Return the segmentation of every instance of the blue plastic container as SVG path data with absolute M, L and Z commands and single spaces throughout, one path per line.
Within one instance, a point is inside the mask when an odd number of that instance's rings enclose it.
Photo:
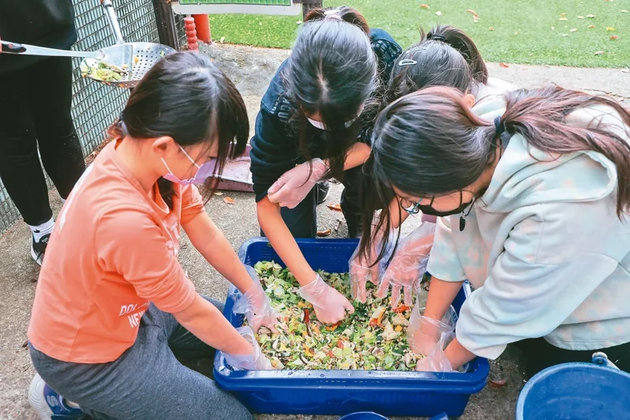
M 466 373 L 397 372 L 385 371 L 341 370 L 315 371 L 232 371 L 226 364 L 221 352 L 217 352 L 214 364 L 214 379 L 224 389 L 230 391 L 253 412 L 287 414 L 331 414 L 342 415 L 360 411 L 372 411 L 388 416 L 412 416 L 429 417 L 445 412 L 450 416 L 456 417 L 462 414 L 471 395 L 482 390 L 486 383 L 489 367 L 487 360 L 479 358 L 470 363 Z M 334 272 L 348 272 L 348 261 L 357 245 L 357 240 L 332 240 L 298 239 L 298 245 L 312 268 Z M 241 246 L 240 257 L 244 263 L 252 265 L 259 261 L 274 261 L 281 264 L 281 260 L 264 238 L 254 238 Z M 241 294 L 231 286 L 225 305 L 224 314 L 235 327 L 242 325 L 242 316 L 231 313 L 234 303 Z M 453 304 L 458 311 L 465 298 L 465 293 L 463 289 Z
M 548 368 L 538 373 L 528 382 L 520 393 L 516 408 L 516 420 L 596 420 L 630 419 L 630 374 L 614 368 L 587 363 L 565 363 Z
M 339 420 L 389 420 L 388 418 L 376 413 L 364 411 L 365 412 L 356 412 L 342 416 Z

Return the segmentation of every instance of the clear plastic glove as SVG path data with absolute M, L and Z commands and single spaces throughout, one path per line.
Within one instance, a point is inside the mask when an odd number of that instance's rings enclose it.
M 377 297 L 384 298 L 387 294 L 390 284 L 392 288 L 391 304 L 392 308 L 398 307 L 400 301 L 401 289 L 404 291 L 404 304 L 410 307 L 413 303 L 413 294 L 426 270 L 429 254 L 432 247 L 436 224 L 430 223 L 423 223 L 410 234 L 400 241 L 399 245 L 384 275 L 377 293 Z
M 430 354 L 419 360 L 416 365 L 416 371 L 433 372 L 454 372 L 450 363 L 443 350 L 440 347 L 442 346 L 436 346 Z
M 253 353 L 249 354 L 241 355 L 224 354 L 224 357 L 227 363 L 235 370 L 274 370 L 269 360 L 263 355 L 260 347 L 256 339 L 253 330 L 248 326 L 235 329 L 253 346 Z
M 271 306 L 269 298 L 263 289 L 260 281 L 254 269 L 250 266 L 245 266 L 252 280 L 253 284 L 247 292 L 241 296 L 234 306 L 233 312 L 239 314 L 245 314 L 249 324 L 256 333 L 262 325 L 276 332 L 275 326 L 279 315 Z
M 332 287 L 325 283 L 318 273 L 316 279 L 304 286 L 300 287 L 299 292 L 301 297 L 313 305 L 317 318 L 321 322 L 325 324 L 334 324 L 344 319 L 347 313 L 354 313 L 354 308 L 350 302 L 340 293 Z
M 441 350 L 452 340 L 457 320 L 457 314 L 451 305 L 442 319 L 438 320 L 421 315 L 421 309 L 417 303 L 412 312 L 409 325 L 407 331 L 407 338 L 410 349 L 416 354 L 429 355 L 438 347 L 445 346 Z
M 328 170 L 326 165 L 323 160 L 316 158 L 308 162 L 299 165 L 283 174 L 268 190 L 268 197 L 271 202 L 277 203 L 282 207 L 286 207 L 292 209 L 302 202 L 318 181 L 322 179 Z
M 359 247 L 357 247 L 349 262 L 349 272 L 351 284 L 351 294 L 352 298 L 362 303 L 366 303 L 367 295 L 366 287 L 368 280 L 375 285 L 379 285 L 381 278 L 381 274 L 384 270 L 386 264 L 390 257 L 390 252 L 386 252 L 383 258 L 378 264 L 374 264 L 382 249 L 383 244 L 382 239 L 383 235 L 380 231 L 374 239 L 368 255 L 358 255 Z M 388 243 L 391 249 L 393 245 L 394 237 L 394 232 L 391 233 Z

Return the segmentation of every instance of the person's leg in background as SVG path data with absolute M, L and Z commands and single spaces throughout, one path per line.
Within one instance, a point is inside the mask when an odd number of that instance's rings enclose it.
M 74 126 L 71 114 L 72 90 L 72 63 L 70 58 L 51 58 L 28 68 L 27 72 L 30 80 L 28 91 L 31 113 L 36 129 L 39 148 L 43 165 L 62 199 L 66 199 L 85 169 L 85 163 L 81 145 Z
M 54 226 L 53 214 L 48 198 L 48 192 L 39 157 L 40 153 L 43 164 L 62 198 L 66 198 L 85 168 L 81 147 L 73 125 L 70 113 L 72 93 L 72 69 L 70 58 L 55 58 L 42 61 L 27 68 L 3 75 L 0 81 L 0 154 L 0 176 L 9 194 L 32 233 L 31 253 L 35 261 L 41 265 L 48 240 Z
M 32 255 L 41 265 L 41 258 L 54 224 L 52 220 L 53 214 L 49 204 L 47 187 L 38 154 L 36 134 L 29 105 L 27 86 L 31 82 L 23 69 L 4 74 L 0 78 L 0 177 L 9 195 L 26 223 L 30 226 L 32 233 Z
M 358 238 L 362 233 L 362 219 L 360 197 L 360 192 L 363 183 L 366 176 L 363 172 L 363 165 L 346 171 L 345 170 L 343 184 L 345 188 L 342 193 L 340 205 L 348 227 L 348 238 Z

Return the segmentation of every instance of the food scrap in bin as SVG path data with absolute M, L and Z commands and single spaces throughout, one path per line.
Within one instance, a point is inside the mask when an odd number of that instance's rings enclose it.
M 355 312 L 339 323 L 332 325 L 325 325 L 318 321 L 312 306 L 298 295 L 299 284 L 288 270 L 273 262 L 259 262 L 254 266 L 274 307 L 281 315 L 277 334 L 264 327 L 258 331 L 257 338 L 263 352 L 277 369 L 319 370 L 324 369 L 349 369 L 414 371 L 419 356 L 412 353 L 407 344 L 406 328 L 409 324 L 410 308 L 404 305 L 393 311 L 389 310 L 389 296 L 383 299 L 378 299 L 373 295 L 377 288 L 368 282 L 368 298 L 365 304 L 354 302 Z M 348 274 L 319 272 L 323 280 L 350 299 L 350 283 Z

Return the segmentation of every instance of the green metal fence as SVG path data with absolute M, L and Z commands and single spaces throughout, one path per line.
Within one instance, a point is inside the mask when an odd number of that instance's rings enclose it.
M 128 97 L 128 90 L 109 87 L 81 77 L 76 60 L 75 65 L 73 91 L 73 103 L 72 114 L 85 157 L 104 141 L 106 129 L 121 111 Z M 94 50 L 114 44 L 115 41 L 98 0 L 74 0 L 79 41 L 73 48 L 83 50 Z M 157 28 L 152 0 L 114 0 L 114 6 L 117 12 L 123 36 L 128 41 L 158 42 Z M 20 217 L 1 182 L 0 183 L 0 232 L 4 231 Z M 181 17 L 175 17 L 181 42 L 184 38 L 183 21 Z

